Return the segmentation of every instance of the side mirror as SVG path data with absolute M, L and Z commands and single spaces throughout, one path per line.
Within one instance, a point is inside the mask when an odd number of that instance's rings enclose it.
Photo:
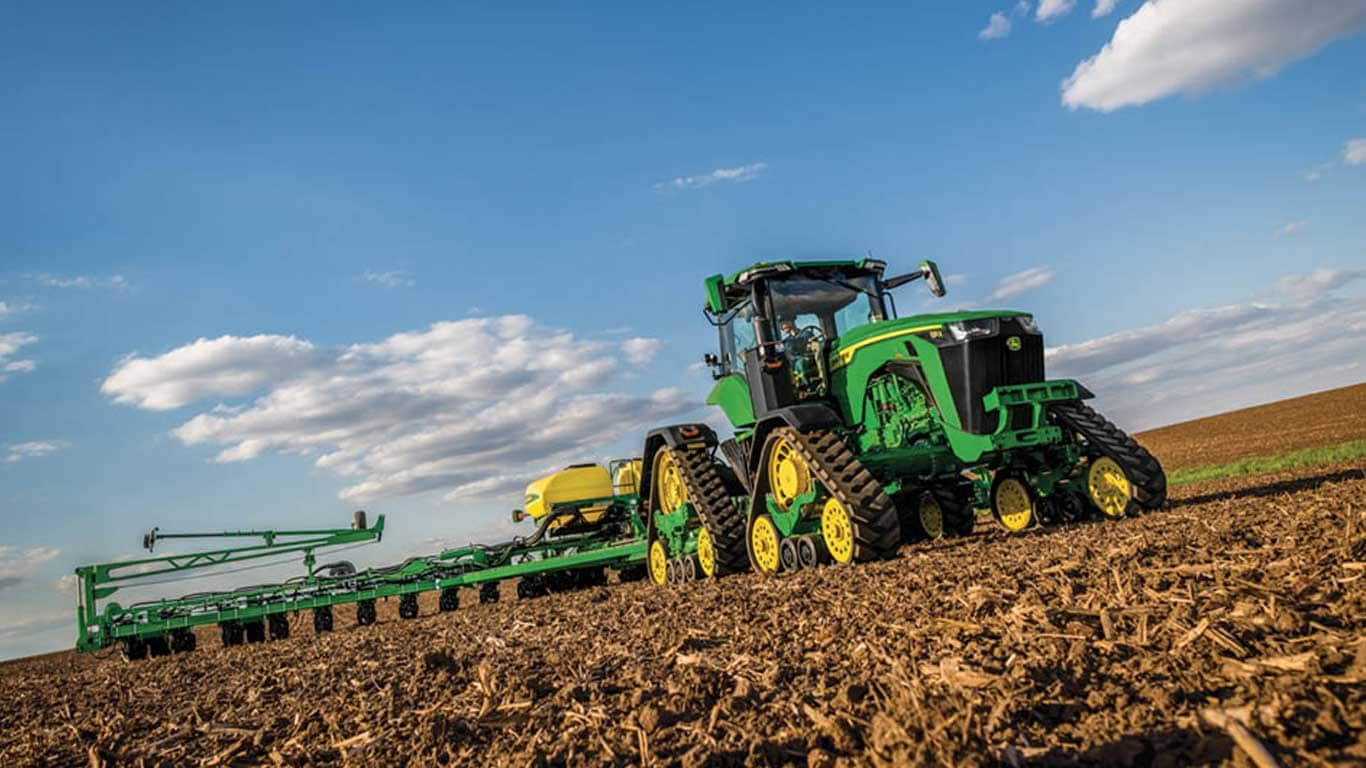
M 511 515 L 511 519 L 513 523 L 518 523 L 524 520 L 528 517 L 527 513 L 520 509 L 513 509 Z
M 919 271 L 904 274 L 887 279 L 882 282 L 884 290 L 891 290 L 919 279 L 925 279 L 930 290 L 935 297 L 943 297 L 947 292 L 935 262 L 929 260 L 921 262 Z
M 934 261 L 927 260 L 921 262 L 920 269 L 926 280 L 931 293 L 937 297 L 943 297 L 946 293 L 946 289 L 936 264 Z

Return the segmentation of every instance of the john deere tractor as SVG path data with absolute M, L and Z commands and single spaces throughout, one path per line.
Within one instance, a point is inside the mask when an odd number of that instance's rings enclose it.
M 719 331 L 719 351 L 705 356 L 717 382 L 707 401 L 721 409 L 735 433 L 723 441 L 705 424 L 673 425 L 648 433 L 641 472 L 641 499 L 647 505 L 648 571 L 657 584 L 753 568 L 765 574 L 828 562 L 846 563 L 886 558 L 906 540 L 972 531 L 978 509 L 988 509 L 1006 530 L 1093 516 L 1120 518 L 1164 505 L 1166 478 L 1156 459 L 1121 430 L 1082 402 L 1092 394 L 1075 380 L 1045 378 L 1043 337 L 1030 314 L 995 309 L 897 317 L 893 289 L 923 279 L 936 297 L 946 293 L 937 266 L 927 260 L 911 273 L 885 278 L 883 261 L 771 262 L 705 280 L 705 314 Z

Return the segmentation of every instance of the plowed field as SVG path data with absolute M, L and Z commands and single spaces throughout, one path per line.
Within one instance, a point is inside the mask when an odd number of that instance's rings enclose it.
M 199 652 L 135 664 L 54 654 L 6 665 L 0 723 L 0 765 L 675 765 L 1246 765 L 1245 744 L 1259 744 L 1285 765 L 1366 764 L 1366 460 L 1175 488 L 1170 508 L 1138 519 L 1046 529 L 1010 536 L 983 522 L 973 536 L 908 546 L 895 561 L 844 568 L 821 568 L 770 579 L 748 576 L 661 590 L 642 583 L 480 606 L 470 596 L 460 611 L 401 621 L 382 609 L 380 624 L 316 637 L 298 620 L 291 640 L 223 650 L 204 638 Z

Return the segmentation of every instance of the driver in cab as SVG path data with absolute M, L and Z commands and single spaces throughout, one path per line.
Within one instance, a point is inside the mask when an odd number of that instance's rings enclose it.
M 810 354 L 810 345 L 813 340 L 813 335 L 810 329 L 800 329 L 792 319 L 785 319 L 779 322 L 784 351 L 790 359 L 806 356 Z

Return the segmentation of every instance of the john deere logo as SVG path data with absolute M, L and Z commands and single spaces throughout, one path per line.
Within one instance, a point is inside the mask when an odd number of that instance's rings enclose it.
M 1008 349 L 1013 352 L 1018 351 L 1022 348 L 1022 343 L 1020 337 L 1016 336 L 1012 336 L 1007 339 L 1006 345 Z

